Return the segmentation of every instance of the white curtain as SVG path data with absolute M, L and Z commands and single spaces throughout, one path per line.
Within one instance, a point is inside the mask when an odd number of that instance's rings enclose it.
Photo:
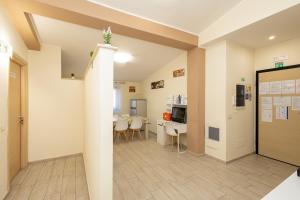
M 119 87 L 114 87 L 113 96 L 114 101 L 113 104 L 113 112 L 115 113 L 119 113 L 121 109 L 121 91 Z

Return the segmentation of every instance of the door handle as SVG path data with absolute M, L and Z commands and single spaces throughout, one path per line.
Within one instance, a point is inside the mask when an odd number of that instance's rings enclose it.
M 24 117 L 22 116 L 17 117 L 19 118 L 19 122 L 22 126 L 24 123 Z

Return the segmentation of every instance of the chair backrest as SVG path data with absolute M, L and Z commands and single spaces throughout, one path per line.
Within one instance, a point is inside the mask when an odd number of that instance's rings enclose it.
M 130 127 L 130 129 L 141 129 L 143 124 L 142 118 L 140 117 L 133 117 L 132 120 Z
M 124 131 L 128 129 L 128 120 L 126 119 L 119 118 L 116 123 L 115 130 L 116 131 Z
M 113 119 L 117 121 L 119 119 L 119 115 L 115 114 L 113 115 Z
M 175 129 L 172 123 L 170 122 L 166 122 L 165 125 L 165 130 L 167 134 L 173 136 L 177 136 L 177 132 L 176 134 Z
M 121 117 L 124 118 L 129 118 L 131 116 L 128 114 L 122 114 Z

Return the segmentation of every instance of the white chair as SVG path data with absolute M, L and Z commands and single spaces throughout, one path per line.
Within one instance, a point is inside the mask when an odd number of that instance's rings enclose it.
M 172 143 L 172 146 L 174 146 L 174 137 L 177 137 L 178 135 L 175 130 L 173 126 L 172 122 L 166 122 L 164 126 L 165 127 L 165 131 L 167 135 L 171 136 L 172 140 L 171 139 Z
M 126 140 L 127 140 L 127 136 L 126 134 L 128 130 L 128 119 L 124 119 L 120 118 L 117 120 L 114 130 L 115 136 L 115 138 L 116 136 L 119 142 L 120 136 L 122 133 L 125 139 Z
M 132 131 L 132 140 L 133 140 L 135 133 L 135 132 L 139 132 L 138 133 L 141 140 L 142 135 L 141 137 L 141 129 L 143 125 L 143 122 L 141 117 L 134 117 L 133 116 L 132 121 L 130 125 L 130 131 Z
M 113 116 L 113 120 L 117 121 L 119 119 L 119 115 L 118 114 L 114 114 Z
M 114 129 L 117 121 L 118 121 L 119 117 L 119 115 L 115 114 L 113 116 L 113 127 Z
M 130 118 L 130 115 L 128 114 L 122 114 L 121 117 L 124 118 Z

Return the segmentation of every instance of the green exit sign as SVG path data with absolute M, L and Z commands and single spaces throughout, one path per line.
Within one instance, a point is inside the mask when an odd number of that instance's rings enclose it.
M 284 67 L 284 63 L 282 62 L 278 62 L 276 63 L 275 64 L 275 68 L 280 68 Z

